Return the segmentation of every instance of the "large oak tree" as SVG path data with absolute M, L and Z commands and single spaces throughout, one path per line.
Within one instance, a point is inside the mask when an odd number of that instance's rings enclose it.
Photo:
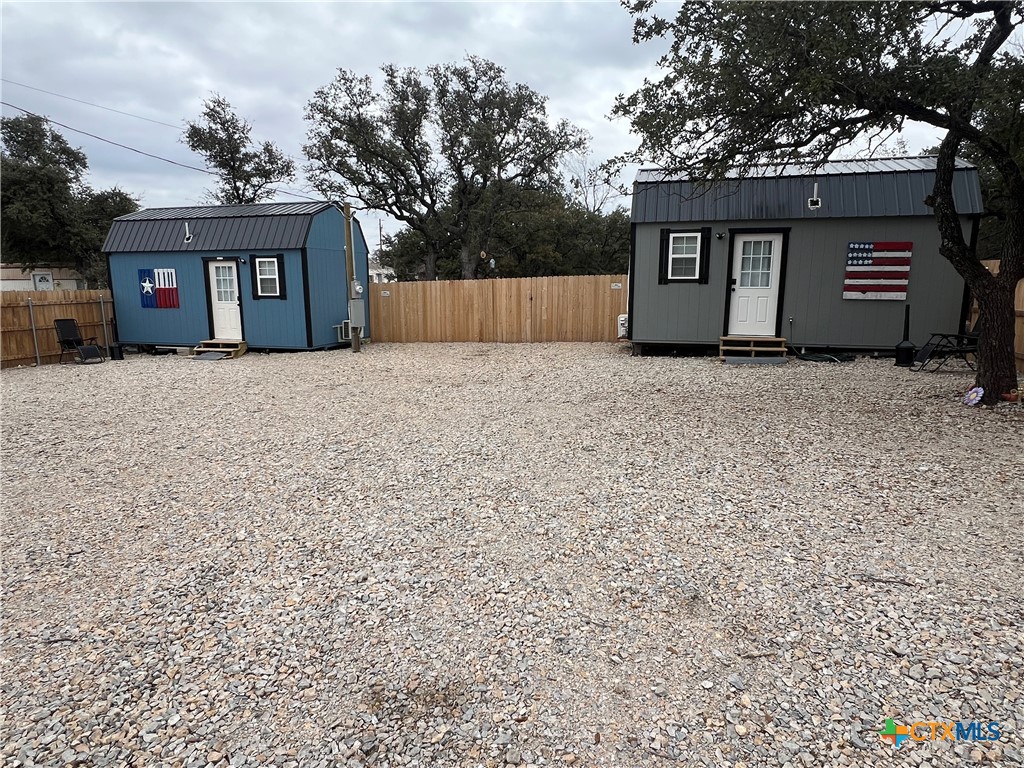
M 1024 169 L 1019 132 L 1006 127 L 1020 124 L 1024 79 L 1010 36 L 1021 26 L 1024 4 L 1018 0 L 940 0 L 908 3 L 886 2 L 686 2 L 673 17 L 649 0 L 625 3 L 635 18 L 634 38 L 637 42 L 666 38 L 670 47 L 659 63 L 664 75 L 617 101 L 615 112 L 629 118 L 642 143 L 632 159 L 650 159 L 699 181 L 712 182 L 757 163 L 821 163 L 839 149 L 869 137 L 884 138 L 914 120 L 942 130 L 934 189 L 927 202 L 933 207 L 941 239 L 940 251 L 964 278 L 980 305 L 980 337 L 977 383 L 985 388 L 987 403 L 1017 385 L 1013 348 L 1015 286 L 1024 275 Z M 999 275 L 991 275 L 970 251 L 955 211 L 952 192 L 954 160 L 958 153 L 969 155 L 995 175 L 1003 195 Z
M 29 268 L 39 265 L 67 265 L 80 271 L 92 285 L 106 285 L 105 261 L 100 251 L 113 219 L 138 210 L 138 200 L 118 188 L 96 191 L 87 184 L 88 160 L 82 149 L 75 148 L 41 116 L 25 115 L 0 119 L 0 244 L 5 262 L 22 264 Z
M 509 83 L 500 65 L 471 55 L 464 62 L 431 66 L 424 72 L 384 65 L 382 90 L 376 91 L 371 78 L 342 68 L 333 82 L 317 91 L 306 112 L 310 127 L 305 153 L 309 161 L 307 172 L 313 185 L 326 197 L 353 197 L 361 207 L 386 212 L 416 232 L 425 249 L 426 279 L 435 279 L 438 256 L 453 246 L 459 250 L 462 278 L 475 277 L 481 249 L 507 205 L 506 191 L 551 189 L 560 187 L 559 162 L 565 154 L 583 149 L 586 135 L 566 122 L 549 120 L 545 98 L 524 84 Z
M 215 93 L 203 103 L 203 109 L 198 121 L 187 121 L 183 141 L 193 151 L 203 156 L 208 168 L 218 176 L 219 184 L 209 195 L 213 202 L 223 204 L 254 204 L 273 198 L 277 192 L 273 184 L 293 181 L 295 177 L 295 162 L 270 141 L 258 143 L 251 138 L 252 127 L 250 123 L 237 115 L 229 102 L 223 97 Z

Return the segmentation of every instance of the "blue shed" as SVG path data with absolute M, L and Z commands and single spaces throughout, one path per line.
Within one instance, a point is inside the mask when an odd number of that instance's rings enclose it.
M 326 348 L 339 345 L 338 327 L 348 318 L 349 277 L 346 270 L 344 216 L 337 206 L 326 202 L 309 202 L 146 209 L 115 219 L 105 242 L 119 339 L 120 343 L 162 346 L 192 346 L 209 339 L 245 341 L 249 348 L 290 350 Z M 355 277 L 364 286 L 368 281 L 368 247 L 357 220 L 353 222 Z M 369 337 L 368 313 L 363 335 Z

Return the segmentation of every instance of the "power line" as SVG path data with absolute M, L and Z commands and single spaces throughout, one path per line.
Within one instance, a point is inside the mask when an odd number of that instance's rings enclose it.
M 30 116 L 36 117 L 54 125 L 82 134 L 106 143 L 155 159 L 178 166 L 216 176 L 220 175 L 210 170 L 189 165 L 140 150 L 102 137 L 67 125 L 32 112 L 23 108 L 1 100 L 0 104 L 16 109 Z
M 26 114 L 40 119 L 48 123 L 59 126 L 67 130 L 82 134 L 117 147 L 125 149 L 150 158 L 188 169 L 219 177 L 222 175 L 210 170 L 193 166 L 143 151 L 70 126 L 51 119 L 5 101 L 0 101 L 2 105 L 18 110 Z M 319 199 L 310 197 L 275 187 L 270 190 L 278 193 L 302 199 L 319 202 Z
M 168 127 L 180 132 L 182 127 L 134 114 L 75 98 L 58 93 L 4 78 L 0 78 L 2 82 L 47 94 L 97 108 L 156 124 Z

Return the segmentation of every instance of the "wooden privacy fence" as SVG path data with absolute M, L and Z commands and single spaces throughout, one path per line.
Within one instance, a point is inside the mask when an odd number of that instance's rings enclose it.
M 614 275 L 390 283 L 369 285 L 372 338 L 377 341 L 396 342 L 551 342 L 556 341 L 589 342 L 614 341 L 617 336 L 617 316 L 627 312 L 626 275 Z
M 59 361 L 60 348 L 54 329 L 54 319 L 75 318 L 84 337 L 96 336 L 99 345 L 104 346 L 113 341 L 111 293 L 107 290 L 84 290 L 80 291 L 0 291 L 0 366 L 5 367 L 52 363 Z

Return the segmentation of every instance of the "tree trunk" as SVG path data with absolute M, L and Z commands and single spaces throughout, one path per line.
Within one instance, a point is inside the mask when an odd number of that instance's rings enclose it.
M 1000 395 L 1018 387 L 1014 355 L 1015 315 L 1014 292 L 1005 290 L 998 282 L 994 281 L 975 295 L 980 312 L 977 330 L 981 331 L 978 344 L 976 385 L 985 389 L 984 403 L 993 403 L 998 401 Z
M 468 245 L 463 245 L 460 249 L 460 258 L 462 269 L 462 279 L 467 280 L 476 279 L 479 259 L 474 251 L 472 251 Z
M 1017 281 L 1024 270 L 1022 242 L 1024 238 L 1024 218 L 1018 205 L 1008 219 L 1004 237 L 1000 274 L 994 277 L 978 260 L 976 255 L 966 244 L 953 197 L 952 182 L 955 166 L 955 157 L 961 138 L 951 130 L 940 144 L 936 165 L 936 178 L 933 193 L 925 202 L 933 207 L 940 235 L 940 252 L 965 280 L 979 306 L 977 371 L 976 384 L 984 389 L 983 403 L 991 405 L 999 401 L 999 396 L 1017 387 L 1014 347 L 1015 321 L 1014 295 Z
M 428 248 L 424 255 L 424 281 L 432 281 L 436 280 L 436 267 L 438 255 L 433 250 Z

